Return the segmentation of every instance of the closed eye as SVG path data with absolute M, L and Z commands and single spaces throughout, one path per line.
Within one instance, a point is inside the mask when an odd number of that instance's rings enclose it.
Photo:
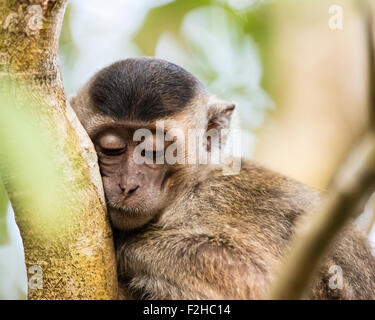
M 111 156 L 117 156 L 123 154 L 125 150 L 125 146 L 124 148 L 120 148 L 112 149 L 101 148 L 101 152 L 106 155 Z

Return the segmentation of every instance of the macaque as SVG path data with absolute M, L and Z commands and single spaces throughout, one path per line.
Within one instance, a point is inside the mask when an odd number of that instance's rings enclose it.
M 150 58 L 131 58 L 113 64 L 96 73 L 70 102 L 93 142 L 97 153 L 111 223 L 113 227 L 121 298 L 140 299 L 263 299 L 267 293 L 294 234 L 298 220 L 314 210 L 320 202 L 320 194 L 302 184 L 250 161 L 229 156 L 219 157 L 213 155 L 222 154 L 229 139 L 228 132 L 235 105 L 208 94 L 203 85 L 191 74 L 179 66 L 163 60 Z M 375 299 L 375 260 L 366 238 L 351 224 L 340 235 L 322 264 L 307 297 L 311 299 Z M 330 285 L 332 267 L 340 267 L 342 278 L 340 287 Z M 188 140 L 192 128 L 199 134 Z M 240 163 L 239 171 L 229 170 Z M 193 154 L 203 155 L 203 160 L 197 157 Z

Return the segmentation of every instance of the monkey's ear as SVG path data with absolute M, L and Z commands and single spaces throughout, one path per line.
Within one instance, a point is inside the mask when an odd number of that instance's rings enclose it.
M 235 108 L 235 104 L 234 103 L 218 99 L 214 96 L 211 96 L 208 105 L 208 120 L 207 131 L 211 129 L 215 129 L 219 131 L 223 129 L 229 129 L 232 116 L 233 112 Z

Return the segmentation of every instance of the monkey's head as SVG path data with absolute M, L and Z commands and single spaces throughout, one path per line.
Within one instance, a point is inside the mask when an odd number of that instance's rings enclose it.
M 195 139 L 195 146 L 191 145 L 192 137 L 198 133 L 218 132 L 228 127 L 234 105 L 214 98 L 207 94 L 201 83 L 190 73 L 176 65 L 160 59 L 144 58 L 133 58 L 117 62 L 103 69 L 93 76 L 71 101 L 72 106 L 93 142 L 97 153 L 110 217 L 115 227 L 124 230 L 134 229 L 143 225 L 167 208 L 176 197 L 186 175 L 193 175 L 199 162 L 191 159 L 197 153 L 212 153 L 214 148 L 222 148 L 223 138 L 214 146 L 210 139 Z

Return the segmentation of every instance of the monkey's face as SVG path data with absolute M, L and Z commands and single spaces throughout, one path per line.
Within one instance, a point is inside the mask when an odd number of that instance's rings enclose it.
M 163 60 L 148 58 L 134 58 L 117 62 L 103 69 L 94 75 L 71 102 L 78 117 L 94 143 L 98 156 L 108 208 L 113 225 L 117 228 L 127 230 L 142 226 L 164 210 L 185 190 L 187 185 L 197 180 L 194 175 L 196 164 L 208 164 L 205 155 L 209 153 L 218 155 L 214 151 L 223 149 L 221 145 L 225 139 L 225 135 L 221 135 L 222 129 L 228 129 L 234 104 L 208 95 L 200 82 L 183 68 Z M 157 122 L 162 120 L 166 126 L 161 130 Z M 193 143 L 191 147 L 189 142 L 197 141 L 195 134 L 199 137 L 197 147 Z M 211 139 L 199 139 L 210 132 Z M 202 161 L 196 161 L 196 155 L 203 155 Z M 191 140 L 189 129 L 198 129 L 192 135 Z M 163 143 L 158 143 L 161 132 Z M 150 134 L 140 131 L 147 129 Z
M 157 136 L 154 129 L 132 128 L 128 125 L 124 126 L 118 125 L 103 128 L 92 138 L 98 155 L 100 168 L 111 221 L 116 228 L 124 230 L 133 229 L 141 226 L 149 221 L 167 205 L 166 197 L 169 177 L 172 169 L 164 160 L 164 147 L 156 143 Z M 145 130 L 151 134 L 142 135 L 142 139 L 137 139 L 137 129 Z

